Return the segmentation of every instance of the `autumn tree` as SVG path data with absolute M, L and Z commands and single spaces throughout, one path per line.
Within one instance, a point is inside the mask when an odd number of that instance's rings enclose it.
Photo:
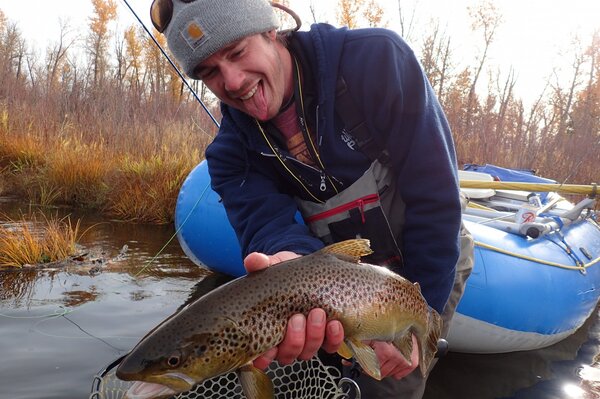
M 476 101 L 476 87 L 478 83 L 485 64 L 487 60 L 488 51 L 495 38 L 496 31 L 502 21 L 502 17 L 495 5 L 491 0 L 486 0 L 473 7 L 469 7 L 469 13 L 472 20 L 472 30 L 476 32 L 480 31 L 483 37 L 483 48 L 479 56 L 478 64 L 473 69 L 471 87 L 470 86 L 467 102 L 467 108 L 468 110 L 463 128 L 466 134 L 470 134 L 472 129 L 471 120 L 473 116 L 474 108 Z
M 582 80 L 584 80 L 585 87 L 577 96 L 572 112 L 573 126 L 575 130 L 584 134 L 588 133 L 592 135 L 600 136 L 600 29 L 592 35 L 591 43 L 584 53 L 584 60 L 586 61 L 587 71 Z
M 384 10 L 381 6 L 377 0 L 369 0 L 363 10 L 363 15 L 369 27 L 384 27 L 388 24 L 383 22 Z
M 167 87 L 167 71 L 163 56 L 151 38 L 146 38 L 143 42 L 143 57 L 146 70 L 146 82 L 151 96 L 158 95 L 164 92 Z M 164 48 L 166 45 L 166 39 L 161 35 L 155 35 L 157 42 Z
M 117 5 L 115 0 L 91 0 L 94 11 L 92 17 L 89 18 L 90 24 L 90 32 L 87 41 L 87 50 L 90 58 L 93 78 L 93 83 L 94 87 L 98 86 L 106 75 L 108 67 L 108 48 L 110 36 L 109 31 L 109 23 L 117 18 Z
M 441 31 L 438 21 L 433 26 L 429 34 L 426 35 L 421 48 L 421 61 L 424 71 L 442 104 L 444 103 L 445 91 L 449 83 L 451 70 L 453 66 L 452 64 L 451 38 Z
M 129 26 L 124 33 L 125 47 L 125 69 L 123 73 L 123 77 L 127 82 L 130 89 L 135 93 L 141 93 L 143 58 L 143 41 L 142 37 L 143 33 L 138 30 L 133 26 Z
M 511 67 L 508 74 L 502 83 L 499 70 L 498 75 L 495 80 L 496 84 L 496 92 L 499 94 L 498 99 L 498 112 L 495 129 L 495 136 L 503 137 L 505 130 L 505 126 L 509 123 L 508 119 L 509 109 L 514 98 L 514 90 L 516 82 L 514 69 Z
M 67 57 L 69 49 L 75 44 L 75 40 L 69 38 L 70 27 L 68 22 L 62 20 L 59 22 L 60 26 L 58 40 L 47 47 L 46 52 L 46 78 L 47 90 L 49 90 L 56 87 L 63 72 L 68 66 L 68 62 Z
M 571 74 L 567 88 L 562 83 L 565 78 L 556 75 L 556 82 L 553 88 L 552 102 L 556 114 L 557 132 L 560 135 L 573 133 L 573 128 L 572 111 L 578 89 L 582 83 L 583 75 L 583 70 L 586 59 L 585 55 L 581 50 L 581 43 L 579 38 L 574 38 L 572 48 L 576 49 L 573 55 Z
M 280 22 L 281 29 L 294 29 L 297 25 L 295 21 L 292 16 L 288 13 L 282 10 L 275 8 L 275 12 Z M 290 8 L 289 0 L 277 0 L 277 3 L 285 7 Z
M 398 33 L 406 40 L 410 42 L 412 41 L 414 30 L 415 25 L 416 27 L 416 6 L 410 10 L 406 10 L 402 5 L 402 0 L 398 0 L 399 31 Z
M 339 0 L 338 5 L 337 16 L 339 24 L 343 26 L 346 26 L 351 29 L 359 27 L 359 21 L 357 20 L 357 16 L 360 15 L 360 11 L 363 5 L 364 0 Z
M 12 75 L 17 82 L 25 78 L 25 74 L 24 70 L 26 67 L 27 45 L 16 23 L 8 23 L 4 22 L 0 38 L 0 66 L 3 72 Z

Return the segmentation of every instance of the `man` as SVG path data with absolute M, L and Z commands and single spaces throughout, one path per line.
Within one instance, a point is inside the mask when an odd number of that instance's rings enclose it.
M 375 253 L 367 261 L 384 265 L 419 284 L 428 303 L 441 314 L 452 290 L 459 251 L 460 205 L 451 132 L 440 106 L 411 49 L 393 32 L 381 29 L 349 30 L 322 24 L 312 25 L 310 32 L 296 32 L 283 36 L 276 33 L 278 23 L 271 6 L 263 0 L 154 0 L 152 11 L 154 26 L 165 35 L 170 49 L 188 76 L 202 80 L 222 102 L 222 123 L 218 134 L 206 153 L 213 188 L 220 194 L 245 256 L 244 264 L 249 272 L 271 266 L 281 261 L 314 252 L 328 243 L 358 236 L 369 238 Z M 327 322 L 323 309 L 315 309 L 306 316 L 297 314 L 290 319 L 284 341 L 255 361 L 256 366 L 265 367 L 274 359 L 284 364 L 314 356 L 319 348 L 335 353 L 343 339 L 343 327 L 335 320 Z M 358 379 L 365 398 L 389 398 L 408 394 L 420 398 L 425 384 L 418 373 L 411 373 L 418 365 L 417 344 L 410 359 L 404 359 L 390 342 L 370 342 L 380 362 L 383 379 L 380 383 L 363 375 Z M 296 223 L 294 216 L 299 209 L 307 224 Z M 457 298 L 446 311 L 448 319 L 455 309 Z M 463 284 L 457 284 L 453 296 L 459 298 Z

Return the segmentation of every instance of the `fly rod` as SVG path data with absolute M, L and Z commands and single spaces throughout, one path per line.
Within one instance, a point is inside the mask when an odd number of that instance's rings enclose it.
M 204 110 L 219 129 L 220 126 L 218 122 L 211 113 L 192 87 L 166 52 L 146 26 L 143 22 L 138 15 L 130 5 L 128 0 L 123 0 L 123 1 L 151 39 L 175 71 L 179 77 L 185 85 L 190 91 L 194 97 L 200 104 Z

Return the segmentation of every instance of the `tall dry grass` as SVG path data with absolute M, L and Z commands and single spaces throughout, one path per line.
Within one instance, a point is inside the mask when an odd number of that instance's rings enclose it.
M 178 155 L 162 152 L 143 159 L 128 157 L 122 158 L 109 183 L 104 209 L 107 213 L 122 220 L 163 224 L 172 222 L 178 192 L 185 178 L 200 158 L 199 150 L 195 150 L 193 154 Z
M 3 216 L 4 224 L 0 225 L 0 267 L 21 267 L 28 264 L 32 265 L 63 260 L 74 254 L 76 250 L 76 243 L 80 235 L 79 220 L 73 224 L 69 217 L 60 218 L 54 217 L 48 217 L 41 213 L 35 214 L 24 215 L 18 220 L 13 220 L 7 216 Z
M 0 106 L 0 189 L 24 198 L 31 203 L 43 205 L 55 205 L 59 204 L 96 209 L 123 220 L 136 222 L 169 223 L 173 221 L 175 205 L 179 189 L 188 173 L 200 162 L 206 146 L 216 129 L 197 114 L 197 106 L 188 103 L 177 104 L 172 101 L 148 105 L 140 99 L 127 99 L 113 93 L 109 98 L 117 98 L 122 107 L 112 104 L 107 111 L 104 100 L 95 106 L 88 106 L 78 114 L 61 116 L 52 97 L 37 103 L 31 103 L 28 113 L 19 113 L 22 104 Z M 132 100 L 138 103 L 132 107 Z M 157 115 L 161 110 L 165 115 Z

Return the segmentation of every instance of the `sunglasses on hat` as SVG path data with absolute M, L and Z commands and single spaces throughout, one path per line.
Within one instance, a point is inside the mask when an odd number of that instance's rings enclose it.
M 173 0 L 153 0 L 150 11 L 151 21 L 156 30 L 160 33 L 163 33 L 171 20 L 173 13 Z M 179 0 L 185 3 L 190 3 L 196 0 Z

